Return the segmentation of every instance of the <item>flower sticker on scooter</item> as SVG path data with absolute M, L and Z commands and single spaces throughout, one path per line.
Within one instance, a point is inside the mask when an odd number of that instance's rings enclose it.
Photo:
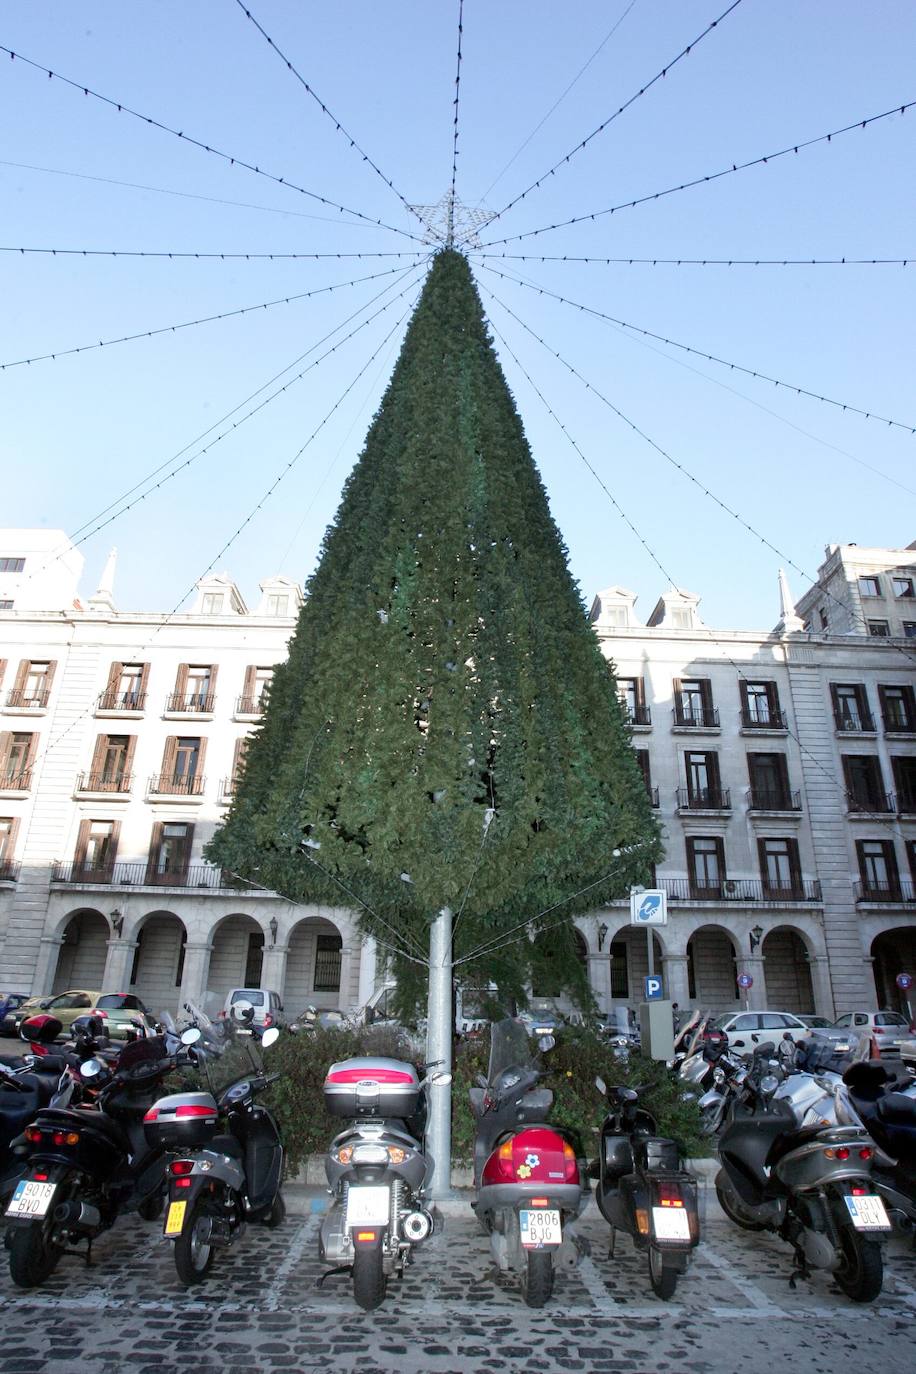
M 520 1164 L 517 1169 L 517 1176 L 522 1179 L 527 1179 L 530 1177 L 532 1170 L 528 1164 Z
M 525 1164 L 530 1169 L 538 1167 L 540 1163 L 539 1155 L 530 1152 L 526 1157 Z

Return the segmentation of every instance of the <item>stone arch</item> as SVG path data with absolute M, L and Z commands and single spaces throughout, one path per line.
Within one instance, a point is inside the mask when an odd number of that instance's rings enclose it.
M 644 979 L 649 970 L 646 931 L 629 923 L 623 923 L 616 930 L 607 934 L 602 952 L 607 954 L 610 963 L 609 978 L 609 1005 L 625 1005 L 636 1006 L 644 1000 Z M 652 929 L 654 970 L 658 974 L 662 974 L 666 943 L 659 930 Z
M 126 975 L 126 987 L 111 991 L 128 991 L 138 996 L 150 1012 L 157 1016 L 162 1010 L 171 1010 L 177 1005 L 182 978 L 187 932 L 184 922 L 173 912 L 163 909 L 156 909 L 142 915 L 131 930 L 135 945 Z
M 810 967 L 810 944 L 804 933 L 794 926 L 780 925 L 772 929 L 763 937 L 761 951 L 763 962 L 767 1006 L 799 1014 L 814 1013 L 815 1000 Z
M 290 1020 L 308 1005 L 324 1008 L 346 1007 L 349 1000 L 346 990 L 342 988 L 343 962 L 343 934 L 334 922 L 324 917 L 309 916 L 297 922 L 289 932 L 285 982 L 282 996 L 287 1015 Z
M 916 1009 L 916 993 L 912 987 L 908 993 L 898 988 L 895 981 L 898 973 L 909 973 L 916 981 L 916 925 L 896 925 L 879 932 L 872 940 L 870 950 L 872 959 L 878 1008 L 896 1010 L 909 1017 Z
M 263 959 L 266 942 L 263 926 L 252 915 L 236 912 L 222 917 L 212 928 L 210 934 L 211 949 L 207 987 L 208 1010 L 221 1009 L 227 993 L 235 987 L 262 987 Z
M 729 1011 L 738 1010 L 740 1003 L 737 981 L 739 948 L 735 935 L 729 928 L 717 922 L 709 922 L 694 928 L 687 942 L 687 972 L 689 997 L 691 1002 L 713 1010 Z
M 111 929 L 108 919 L 98 910 L 88 906 L 66 913 L 58 927 L 62 936 L 52 988 L 52 996 L 74 987 L 101 991 L 106 961 L 107 949 Z

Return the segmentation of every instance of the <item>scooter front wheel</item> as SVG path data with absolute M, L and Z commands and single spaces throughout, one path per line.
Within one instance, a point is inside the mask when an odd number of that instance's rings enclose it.
M 740 1209 L 740 1204 L 731 1189 L 722 1186 L 717 1179 L 716 1184 L 716 1194 L 718 1202 L 726 1216 L 736 1225 L 745 1230 L 752 1232 L 761 1232 L 767 1229 L 764 1225 L 754 1220 Z
M 187 1286 L 193 1286 L 203 1281 L 212 1266 L 214 1258 L 213 1248 L 205 1238 L 209 1233 L 209 1220 L 199 1205 L 195 1205 L 180 1234 L 174 1242 L 174 1255 L 177 1274 L 181 1282 Z
M 526 1264 L 522 1274 L 521 1288 L 525 1303 L 530 1307 L 535 1308 L 544 1306 L 551 1296 L 553 1288 L 554 1272 L 552 1251 L 529 1249 L 526 1255 Z
M 357 1305 L 369 1312 L 382 1304 L 385 1298 L 387 1284 L 383 1269 L 382 1252 L 380 1247 L 356 1247 L 354 1254 L 352 1268 L 353 1295 Z
M 661 1252 L 655 1247 L 650 1247 L 648 1253 L 648 1266 L 650 1282 L 653 1290 L 660 1299 L 667 1301 L 673 1297 L 677 1286 L 678 1271 L 671 1267 L 665 1266 Z

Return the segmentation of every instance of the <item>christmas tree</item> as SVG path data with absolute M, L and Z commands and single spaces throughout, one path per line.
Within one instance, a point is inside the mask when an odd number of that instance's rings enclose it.
M 446 248 L 434 259 L 388 388 L 325 539 L 286 662 L 276 670 L 261 728 L 252 739 L 237 793 L 225 824 L 208 846 L 208 857 L 225 869 L 295 900 L 351 906 L 386 951 L 427 951 L 430 924 L 443 907 L 455 912 L 454 956 L 458 962 L 489 942 L 491 951 L 459 965 L 466 982 L 518 996 L 534 971 L 549 966 L 551 978 L 582 994 L 586 983 L 573 947 L 572 918 L 648 879 L 660 851 L 657 831 L 614 684 L 587 618 L 511 395 L 494 353 L 465 256 Z M 394 958 L 406 999 L 421 996 L 426 974 L 418 963 Z

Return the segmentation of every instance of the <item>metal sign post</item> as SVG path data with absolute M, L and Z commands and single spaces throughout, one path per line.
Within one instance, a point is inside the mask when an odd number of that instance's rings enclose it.
M 753 977 L 750 973 L 742 972 L 737 975 L 737 985 L 742 989 L 744 996 L 744 1010 L 748 1011 L 749 1001 L 748 993 L 753 984 Z
M 633 926 L 646 926 L 648 974 L 645 980 L 645 1000 L 640 1009 L 642 1052 L 656 1059 L 670 1059 L 673 1053 L 673 1022 L 670 1003 L 664 1000 L 663 978 L 655 973 L 653 926 L 665 925 L 667 921 L 667 894 L 665 890 L 648 890 L 639 888 L 630 891 L 630 919 Z
M 908 1020 L 912 1025 L 913 1019 L 913 1014 L 909 994 L 913 981 L 912 975 L 907 972 L 902 972 L 897 975 L 895 980 L 897 986 L 905 995 L 905 1001 L 907 1009 Z

